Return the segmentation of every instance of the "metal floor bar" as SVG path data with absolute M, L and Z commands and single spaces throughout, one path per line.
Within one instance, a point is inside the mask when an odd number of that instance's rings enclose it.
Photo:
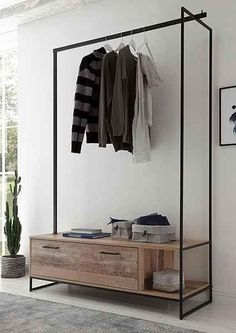
M 188 311 L 184 313 L 183 314 L 182 318 L 181 319 L 185 318 L 186 317 L 200 309 L 210 304 L 212 302 L 209 300 L 199 305 Z
M 41 289 L 52 286 L 58 284 L 58 282 L 53 282 L 48 284 L 40 285 L 42 286 L 33 287 L 33 279 L 31 276 L 29 279 L 29 290 L 30 292 L 36 290 Z M 44 279 L 42 280 L 47 281 L 49 280 L 45 280 Z M 41 280 L 40 278 L 39 280 Z
M 184 247 L 183 250 L 184 251 L 192 249 L 197 248 L 211 244 L 210 243 L 210 241 L 205 241 L 207 242 L 203 242 L 195 245 L 187 246 Z

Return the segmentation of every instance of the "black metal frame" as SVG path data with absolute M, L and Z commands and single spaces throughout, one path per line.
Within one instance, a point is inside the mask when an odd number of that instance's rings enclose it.
M 232 146 L 236 145 L 236 143 L 232 143 L 224 144 L 222 142 L 222 133 L 221 128 L 222 118 L 221 114 L 222 114 L 221 104 L 222 100 L 222 91 L 228 89 L 236 88 L 235 84 L 234 86 L 223 87 L 219 89 L 219 145 L 222 146 Z
M 51 283 L 42 285 L 35 287 L 33 287 L 33 278 L 31 277 L 29 277 L 29 289 L 30 293 L 31 291 L 45 288 L 51 286 L 58 284 L 58 282 L 54 281 Z M 49 280 L 44 280 L 47 281 L 51 281 Z M 45 279 L 41 279 L 39 280 L 43 280 Z
M 212 29 L 200 19 L 207 17 L 207 14 L 203 10 L 200 14 L 195 15 L 183 7 L 181 7 L 181 18 L 152 25 L 122 32 L 73 44 L 53 49 L 53 233 L 57 235 L 57 57 L 58 53 L 76 48 L 94 44 L 122 37 L 141 33 L 180 24 L 181 26 L 181 87 L 180 94 L 181 98 L 180 111 L 180 250 L 179 248 L 180 258 L 179 262 L 180 268 L 180 297 L 178 301 L 179 303 L 179 317 L 182 319 L 202 307 L 212 302 Z M 184 67 L 185 63 L 184 52 L 185 45 L 184 36 L 185 22 L 196 21 L 209 31 L 209 240 L 193 246 L 185 247 L 183 242 L 184 238 L 183 218 L 184 202 L 184 144 L 184 95 L 185 91 L 184 80 Z M 183 280 L 184 266 L 183 257 L 184 251 L 205 245 L 209 245 L 209 286 L 200 291 L 197 291 L 190 296 L 184 296 L 183 285 Z M 209 291 L 209 299 L 205 302 L 189 311 L 184 313 L 183 306 L 185 301 L 207 290 Z M 32 288 L 32 277 L 30 277 L 30 290 L 46 287 L 53 284 Z M 54 281 L 54 283 L 58 283 L 58 281 L 48 279 L 47 281 Z M 185 14 L 189 15 L 186 18 Z
M 212 29 L 200 19 L 198 18 L 188 10 L 182 6 L 181 11 L 181 70 L 180 111 L 181 115 L 180 120 L 180 254 L 179 258 L 180 274 L 180 298 L 179 317 L 182 319 L 195 311 L 208 304 L 212 303 Z M 208 197 L 209 205 L 209 241 L 205 243 L 209 245 L 209 286 L 204 290 L 209 290 L 209 297 L 206 302 L 184 313 L 184 301 L 189 298 L 184 297 L 183 283 L 184 271 L 184 260 L 183 256 L 184 252 L 184 136 L 185 100 L 185 42 L 185 25 L 186 19 L 185 14 L 203 26 L 209 33 L 209 83 L 209 94 L 208 98 L 209 102 L 208 110 L 209 132 L 209 199 Z M 190 298 L 196 295 L 194 293 Z M 193 248 L 192 246 L 187 249 Z

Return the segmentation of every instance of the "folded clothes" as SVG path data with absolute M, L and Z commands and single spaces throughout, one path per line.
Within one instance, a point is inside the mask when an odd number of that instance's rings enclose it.
M 110 221 L 106 224 L 108 225 L 113 223 L 124 222 L 128 221 L 129 220 L 121 219 L 117 219 L 110 217 Z
M 135 224 L 146 225 L 154 225 L 152 226 L 159 225 L 170 225 L 170 224 L 166 216 L 163 216 L 156 213 L 152 213 L 154 214 L 145 215 L 147 216 L 142 216 L 135 220 Z
M 142 216 L 134 220 L 135 225 L 136 224 L 145 225 L 153 225 L 151 226 L 160 225 L 170 225 L 170 224 L 166 216 L 162 216 L 162 215 L 157 213 L 153 213 L 145 216 Z M 110 217 L 110 221 L 106 224 L 110 224 L 122 222 L 130 222 L 130 220 L 120 219 L 118 219 Z

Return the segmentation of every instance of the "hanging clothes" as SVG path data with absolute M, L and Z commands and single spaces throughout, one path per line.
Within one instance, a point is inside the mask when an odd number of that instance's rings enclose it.
M 114 136 L 112 127 L 111 122 L 112 105 L 115 77 L 117 60 L 118 54 L 114 51 L 107 53 L 103 58 L 101 74 L 100 104 L 99 107 L 99 120 L 98 133 L 99 147 L 103 147 L 105 148 L 108 142 L 108 136 L 113 144 L 115 151 L 123 150 L 127 150 L 132 152 L 132 145 L 123 142 L 122 136 Z
M 86 133 L 87 143 L 98 143 L 98 115 L 100 91 L 100 84 L 102 61 L 103 57 L 107 51 L 103 47 L 94 51 L 90 54 L 84 57 L 80 65 L 79 72 L 77 80 L 75 97 L 73 119 L 72 129 L 71 150 L 74 153 L 81 153 L 81 148 L 84 136 L 84 134 L 86 129 Z
M 138 56 L 136 78 L 136 93 L 134 117 L 132 126 L 133 142 L 133 159 L 135 163 L 143 162 L 147 162 L 151 160 L 150 132 L 150 128 L 152 125 L 152 99 L 151 88 L 159 85 L 160 79 L 156 66 L 154 62 L 149 56 L 139 53 Z
M 116 69 L 112 106 L 111 123 L 114 136 L 122 136 L 123 142 L 132 145 L 132 126 L 134 114 L 134 105 L 136 93 L 136 72 L 137 58 L 132 54 L 128 45 L 119 51 Z

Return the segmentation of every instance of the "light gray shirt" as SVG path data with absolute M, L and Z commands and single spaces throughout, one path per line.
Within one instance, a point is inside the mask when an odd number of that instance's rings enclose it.
M 151 88 L 159 85 L 160 79 L 156 66 L 154 62 L 149 56 L 139 53 L 138 56 L 137 68 L 136 83 L 136 90 L 135 109 L 133 123 L 132 127 L 133 141 L 133 159 L 135 163 L 142 162 L 147 162 L 151 160 L 150 133 L 150 128 L 152 125 L 152 97 Z

